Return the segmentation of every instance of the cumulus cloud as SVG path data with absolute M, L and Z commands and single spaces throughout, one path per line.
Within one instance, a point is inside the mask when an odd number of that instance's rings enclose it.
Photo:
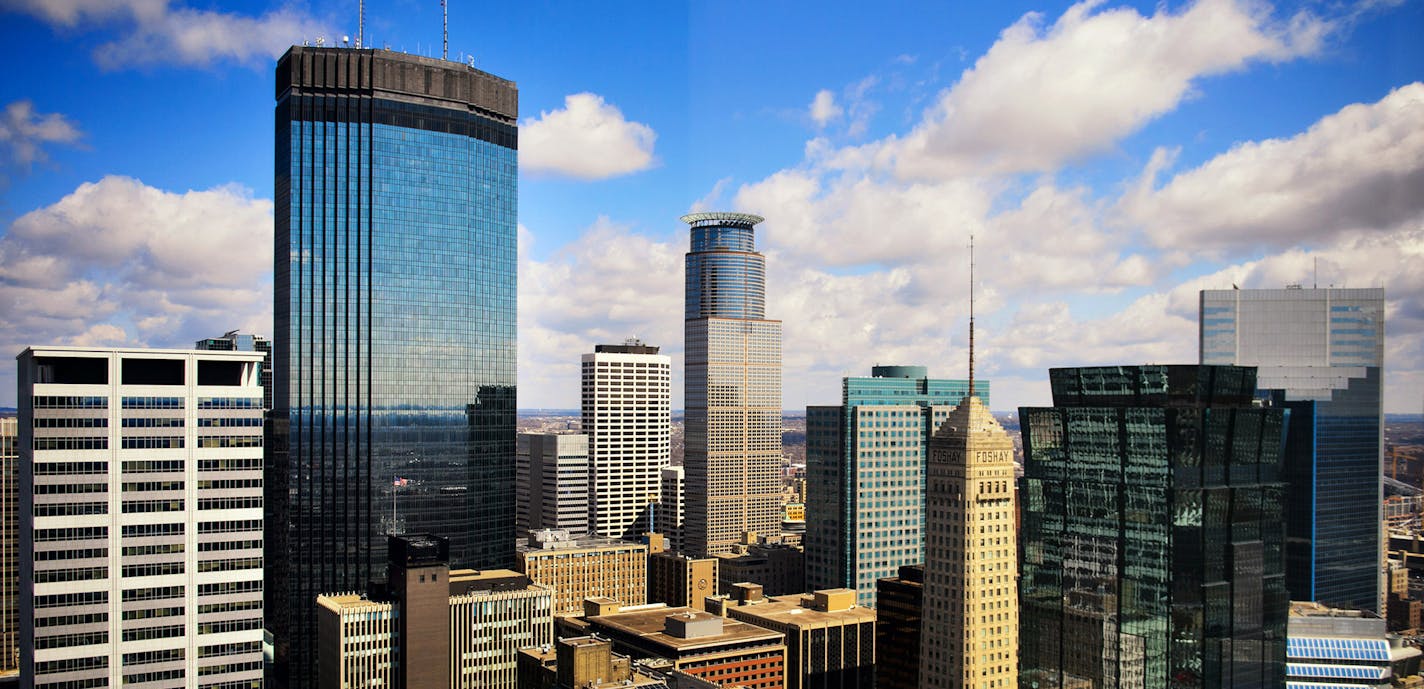
M 566 96 L 564 108 L 551 111 L 542 111 L 538 118 L 525 118 L 520 125 L 520 165 L 526 171 L 566 176 L 589 180 L 603 179 L 629 174 L 651 168 L 655 165 L 654 148 L 656 133 L 646 124 L 627 120 L 619 108 L 606 102 L 600 95 L 585 92 Z
M 723 177 L 716 181 L 711 189 L 702 197 L 694 201 L 689 208 L 690 213 L 712 211 L 721 204 L 721 200 L 727 188 L 732 183 L 733 177 Z
M 814 97 L 809 107 L 809 114 L 812 120 L 819 127 L 824 127 L 831 121 L 842 115 L 844 109 L 836 103 L 834 94 L 830 90 L 822 89 Z
M 578 407 L 579 354 L 592 352 L 595 344 L 619 343 L 636 336 L 674 358 L 674 390 L 681 390 L 683 259 L 687 243 L 636 234 L 629 226 L 602 216 L 582 231 L 579 238 L 545 258 L 535 259 L 530 250 L 536 235 L 524 228 L 520 228 L 519 332 L 520 405 L 524 407 Z
M 51 144 L 75 144 L 84 136 L 76 124 L 60 113 L 37 114 L 32 100 L 19 100 L 7 104 L 0 120 L 0 146 L 5 149 L 9 163 L 24 168 L 49 159 L 44 146 Z
M 1042 15 L 1032 12 L 1004 31 L 994 44 L 926 114 L 924 120 L 903 139 L 893 139 L 875 152 L 902 177 L 932 177 L 969 172 L 1051 171 L 1063 163 L 1104 149 L 1180 104 L 1202 77 L 1237 70 L 1254 62 L 1286 60 L 1317 51 L 1331 24 L 1303 11 L 1281 22 L 1269 16 L 1262 6 L 1237 0 L 1200 0 L 1176 13 L 1162 6 L 1147 18 L 1131 8 L 1099 9 L 1101 2 L 1092 0 L 1071 6 L 1055 23 L 1045 27 Z
M 99 43 L 93 50 L 93 58 L 100 67 L 113 70 L 157 64 L 175 64 L 202 67 L 225 61 L 254 65 L 267 63 L 293 45 L 322 35 L 334 40 L 335 34 L 326 23 L 291 7 L 280 8 L 257 16 L 192 8 L 165 0 L 0 0 L 0 5 L 9 10 L 28 14 L 58 29 L 68 31 L 111 30 L 120 34 L 116 39 Z
M 178 193 L 150 187 L 133 178 L 110 176 L 83 185 L 57 202 L 18 217 L 0 239 L 0 348 L 13 354 L 29 344 L 131 345 L 164 347 L 189 346 L 197 339 L 234 328 L 271 333 L 272 203 L 236 186 Z M 0 392 L 0 404 L 10 397 Z
M 1340 236 L 1373 232 L 1410 220 L 1424 225 L 1424 88 L 1424 83 L 1417 82 L 1398 88 L 1375 103 L 1350 105 L 1290 138 L 1240 143 L 1197 168 L 1178 174 L 1160 188 L 1154 188 L 1157 175 L 1172 161 L 1171 151 L 1158 149 L 1138 185 L 1120 204 L 1126 221 L 1140 225 L 1159 246 L 1183 249 L 1227 249 L 1286 248 L 1303 243 L 1318 243 Z
M 1308 278 L 1308 263 L 1349 276 L 1350 285 L 1390 285 L 1391 350 L 1401 381 L 1423 377 L 1424 341 L 1407 333 L 1424 328 L 1423 283 L 1407 272 L 1424 249 L 1420 234 L 1417 129 L 1416 87 L 1405 87 L 1377 105 L 1348 108 L 1284 143 L 1247 143 L 1157 189 L 1155 176 L 1171 166 L 1171 151 L 1160 151 L 1139 184 L 1127 179 L 1099 190 L 1058 182 L 1054 174 L 1079 157 L 1104 149 L 1195 95 L 1202 77 L 1315 52 L 1333 24 L 1304 14 L 1276 21 L 1264 5 L 1202 0 L 1185 8 L 1144 17 L 1130 9 L 1099 10 L 1097 3 L 1079 4 L 1047 28 L 1036 14 L 1011 27 L 909 133 L 858 146 L 836 146 L 828 136 L 807 142 L 804 161 L 738 188 L 732 206 L 767 216 L 758 237 L 768 256 L 768 315 L 784 319 L 786 406 L 836 401 L 839 378 L 885 362 L 928 364 L 935 375 L 964 376 L 968 234 L 977 235 L 980 374 L 996 381 L 995 407 L 1047 403 L 1046 369 L 1051 366 L 1196 361 L 1196 290 L 1227 285 L 1278 287 Z M 1237 238 L 1240 262 L 1202 277 L 1198 247 L 1212 245 L 1192 233 Z M 1238 216 L 1243 208 L 1271 208 L 1264 241 L 1255 239 Z M 1186 239 L 1142 244 L 1142 237 L 1162 238 L 1186 232 Z
M 740 188 L 733 201 L 736 208 L 767 215 L 762 243 L 800 265 L 857 269 L 905 268 L 906 294 L 936 296 L 947 266 L 966 267 L 968 235 L 977 235 L 980 265 L 1008 294 L 1027 294 L 1049 289 L 1073 288 L 1090 292 L 1150 284 L 1155 278 L 1150 262 L 1122 246 L 1122 239 L 1101 226 L 1099 209 L 1086 188 L 1061 188 L 1047 179 L 1030 188 L 1015 205 L 1005 202 L 1006 185 L 993 179 L 967 178 L 907 183 L 864 175 L 823 175 L 814 170 L 792 168 Z

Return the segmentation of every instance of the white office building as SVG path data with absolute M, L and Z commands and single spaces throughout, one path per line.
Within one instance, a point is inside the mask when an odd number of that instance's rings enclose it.
M 259 381 L 263 353 L 61 347 L 31 347 L 19 354 L 19 618 L 22 686 L 104 687 L 138 684 L 155 688 L 254 686 L 262 682 L 263 594 L 263 389 Z
M 615 538 L 635 538 L 648 530 L 661 492 L 661 470 L 670 463 L 670 357 L 658 354 L 658 348 L 631 339 L 622 345 L 596 345 L 594 353 L 582 356 L 582 431 L 589 437 L 589 522 L 592 533 Z
M 683 536 L 685 476 L 683 466 L 670 466 L 662 469 L 661 476 L 661 496 L 656 509 L 655 531 L 662 534 L 665 538 L 668 549 L 677 552 L 682 552 L 684 548 Z

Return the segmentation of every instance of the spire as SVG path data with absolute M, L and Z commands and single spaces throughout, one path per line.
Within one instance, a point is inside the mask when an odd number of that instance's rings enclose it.
M 974 238 L 971 232 L 969 245 L 970 259 L 969 311 L 969 353 L 968 376 L 968 396 L 972 398 L 975 394 L 974 373 L 974 294 Z

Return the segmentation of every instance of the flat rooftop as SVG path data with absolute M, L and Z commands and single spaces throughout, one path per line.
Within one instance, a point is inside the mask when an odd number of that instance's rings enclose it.
M 373 601 L 361 595 L 352 593 L 353 594 L 325 595 L 318 596 L 317 601 L 319 605 L 331 611 L 339 613 L 364 609 L 390 609 L 391 604 L 386 602 Z
M 802 605 L 803 597 L 809 603 L 810 595 L 801 594 L 792 596 L 767 597 L 761 602 L 728 608 L 743 614 L 783 625 L 801 627 L 819 627 L 876 622 L 876 614 L 874 610 L 865 606 L 855 605 L 846 609 L 830 611 L 819 611 Z
M 589 618 L 590 625 L 595 628 L 602 627 L 630 636 L 641 638 L 644 643 L 675 650 L 680 653 L 735 643 L 763 642 L 769 644 L 783 644 L 784 636 L 780 633 L 728 618 L 723 620 L 722 634 L 690 638 L 681 638 L 665 633 L 665 621 L 670 616 L 683 616 L 689 619 L 711 618 L 717 615 L 688 607 L 662 607 Z
M 532 539 L 526 539 L 525 543 L 516 545 L 517 552 L 521 554 L 554 554 L 583 551 L 622 549 L 640 549 L 645 551 L 650 547 L 646 544 L 611 538 L 586 536 L 564 540 L 552 541 L 546 546 Z

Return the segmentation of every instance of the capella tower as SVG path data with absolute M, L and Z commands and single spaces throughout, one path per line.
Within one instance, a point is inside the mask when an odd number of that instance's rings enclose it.
M 764 219 L 756 215 L 717 212 L 687 214 L 680 219 L 691 226 L 691 247 L 686 256 L 685 352 L 685 549 L 692 555 L 707 556 L 728 551 L 746 531 L 764 534 L 779 531 L 781 442 L 781 322 L 765 318 L 765 258 L 755 250 L 754 226 Z

